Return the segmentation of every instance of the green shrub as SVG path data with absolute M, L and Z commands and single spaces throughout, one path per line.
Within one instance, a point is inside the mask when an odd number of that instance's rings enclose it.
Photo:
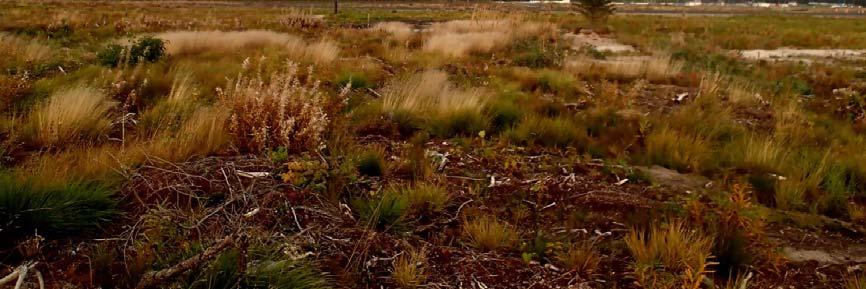
M 131 47 L 125 47 L 118 44 L 111 44 L 106 47 L 97 54 L 97 58 L 102 65 L 113 67 L 126 63 L 127 64 L 134 65 L 140 62 L 155 62 L 162 58 L 165 54 L 165 45 L 163 40 L 151 37 L 145 37 L 138 39 Z
M 106 47 L 97 53 L 97 58 L 100 64 L 106 66 L 113 67 L 118 65 L 123 62 L 125 52 L 125 48 L 123 46 L 116 44 L 111 44 Z
M 165 55 L 165 48 L 164 41 L 160 39 L 151 37 L 143 37 L 136 42 L 130 49 L 130 55 L 132 63 L 145 62 L 156 62 Z
M 51 184 L 38 184 L 31 181 L 21 181 L 8 174 L 1 174 L 0 179 L 0 220 L 4 220 L 0 225 L 0 246 L 5 246 L 21 237 L 36 233 L 48 237 L 54 237 L 79 233 L 88 229 L 92 229 L 109 220 L 115 213 L 116 202 L 112 197 L 112 193 L 107 187 L 94 183 L 75 182 L 55 185 Z
M 280 164 L 284 163 L 288 160 L 289 156 L 288 150 L 284 147 L 278 147 L 278 148 L 270 150 L 269 155 L 270 160 L 275 164 Z

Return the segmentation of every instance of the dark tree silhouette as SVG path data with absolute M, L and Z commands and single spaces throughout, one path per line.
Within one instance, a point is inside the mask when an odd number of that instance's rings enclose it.
M 578 0 L 572 3 L 572 7 L 589 20 L 592 25 L 604 24 L 609 16 L 615 12 L 615 8 L 611 0 Z

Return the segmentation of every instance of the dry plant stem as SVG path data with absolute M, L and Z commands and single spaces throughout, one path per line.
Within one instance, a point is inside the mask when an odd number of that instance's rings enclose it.
M 169 268 L 154 272 L 150 272 L 144 275 L 135 288 L 137 289 L 154 288 L 158 285 L 175 277 L 187 271 L 198 267 L 204 262 L 213 258 L 238 241 L 239 235 L 237 234 L 233 234 L 228 236 L 216 244 L 210 247 L 203 252 L 181 262 L 176 265 Z
M 22 288 L 27 275 L 30 270 L 34 271 L 37 278 L 40 289 L 44 288 L 44 280 L 42 275 L 40 271 L 36 270 L 35 266 L 39 263 L 28 261 L 19 266 L 20 267 L 8 275 L 0 279 L 0 286 L 3 286 L 12 281 L 16 279 L 15 289 Z

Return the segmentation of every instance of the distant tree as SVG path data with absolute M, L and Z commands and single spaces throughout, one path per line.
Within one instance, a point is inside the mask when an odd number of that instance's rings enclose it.
M 604 24 L 609 16 L 615 12 L 615 8 L 611 0 L 578 0 L 572 3 L 572 7 L 578 12 L 588 19 L 593 26 L 597 25 Z

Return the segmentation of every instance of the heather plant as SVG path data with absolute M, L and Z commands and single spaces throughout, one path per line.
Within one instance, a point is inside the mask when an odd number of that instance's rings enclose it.
M 218 96 L 221 103 L 230 109 L 228 131 L 234 136 L 235 144 L 239 150 L 258 153 L 270 148 L 283 147 L 293 152 L 317 149 L 322 139 L 322 135 L 330 120 L 324 110 L 327 95 L 320 89 L 319 82 L 310 80 L 302 81 L 298 74 L 298 65 L 288 61 L 283 68 L 278 71 L 268 74 L 261 70 L 255 71 L 246 70 L 240 73 L 236 79 L 230 82 L 226 89 L 218 90 Z

